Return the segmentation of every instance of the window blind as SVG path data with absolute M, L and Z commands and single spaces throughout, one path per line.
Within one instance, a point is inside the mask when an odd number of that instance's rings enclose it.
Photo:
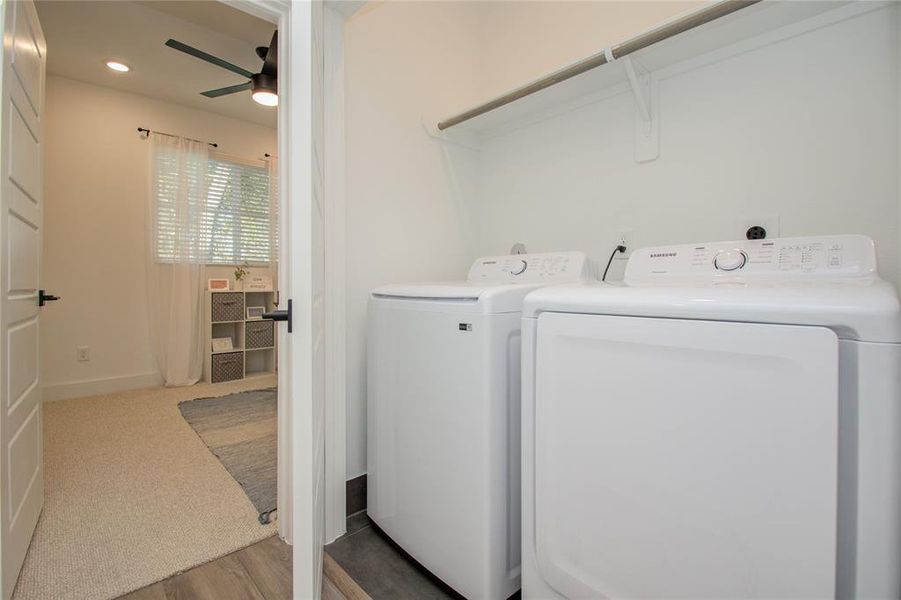
M 159 263 L 175 261 L 177 248 L 183 248 L 186 239 L 192 260 L 208 264 L 241 264 L 260 265 L 269 264 L 273 256 L 278 256 L 274 234 L 275 206 L 270 207 L 270 188 L 269 173 L 265 163 L 235 159 L 219 154 L 212 154 L 207 164 L 207 186 L 205 195 L 199 185 L 198 192 L 189 196 L 189 209 L 193 214 L 187 231 L 175 225 L 186 221 L 176 216 L 175 189 L 180 178 L 176 161 L 157 160 L 155 172 L 156 182 L 156 252 Z M 199 178 L 197 173 L 187 173 L 189 187 Z

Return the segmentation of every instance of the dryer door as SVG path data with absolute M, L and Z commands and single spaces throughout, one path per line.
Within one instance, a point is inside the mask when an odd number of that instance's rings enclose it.
M 567 598 L 834 598 L 836 536 L 838 339 L 830 329 L 814 327 L 545 313 L 538 318 L 535 393 L 535 536 L 538 565 L 546 582 Z

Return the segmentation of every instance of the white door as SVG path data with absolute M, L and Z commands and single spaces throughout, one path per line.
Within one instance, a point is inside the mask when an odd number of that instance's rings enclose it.
M 838 339 L 827 328 L 626 317 L 545 313 L 538 318 L 534 419 L 534 483 L 536 556 L 543 579 L 566 598 L 832 598 L 835 589 L 838 384 Z
M 43 195 L 42 144 L 46 46 L 33 1 L 4 1 L 3 26 L 2 120 L 0 124 L 0 149 L 2 180 L 0 191 L 1 233 L 4 241 L 0 249 L 0 285 L 3 289 L 0 304 L 0 396 L 2 403 L 0 414 L 0 552 L 2 556 L 2 588 L 4 600 L 11 596 L 42 507 L 43 490 L 41 389 L 39 379 L 39 292 Z

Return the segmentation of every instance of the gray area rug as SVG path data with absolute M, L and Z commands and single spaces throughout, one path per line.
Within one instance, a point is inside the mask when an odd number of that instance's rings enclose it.
M 237 393 L 220 397 L 198 399 L 179 403 L 179 409 L 182 415 L 231 475 L 240 485 L 259 513 L 260 523 L 269 523 L 276 508 L 277 484 L 277 392 L 275 388 Z

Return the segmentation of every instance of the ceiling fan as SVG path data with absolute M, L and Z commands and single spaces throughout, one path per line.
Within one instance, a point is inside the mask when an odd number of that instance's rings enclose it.
M 274 106 L 278 105 L 277 86 L 277 72 L 278 34 L 277 29 L 273 34 L 270 45 L 266 47 L 262 46 L 255 49 L 257 55 L 264 61 L 260 73 L 253 73 L 222 59 L 172 39 L 166 40 L 165 45 L 245 77 L 250 80 L 244 83 L 201 92 L 206 97 L 214 98 L 247 90 L 251 90 L 253 100 L 265 106 Z

